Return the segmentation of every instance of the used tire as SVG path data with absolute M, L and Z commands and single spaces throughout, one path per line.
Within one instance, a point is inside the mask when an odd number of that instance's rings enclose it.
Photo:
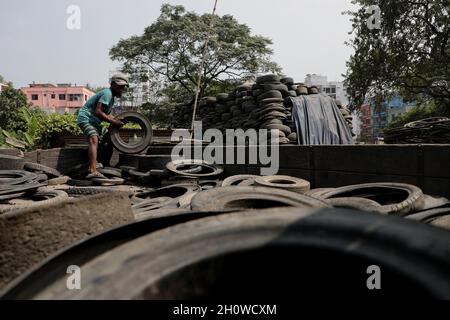
M 276 75 L 272 74 L 270 74 L 266 75 L 260 76 L 256 78 L 256 83 L 259 84 L 265 83 L 268 82 L 278 82 L 280 81 L 280 77 Z
M 24 169 L 29 171 L 36 172 L 41 172 L 46 174 L 50 176 L 51 177 L 60 177 L 61 175 L 61 173 L 57 170 L 50 167 L 46 166 L 36 163 L 29 162 L 25 162 L 24 165 Z
M 73 186 L 92 186 L 94 185 L 93 181 L 88 180 L 70 179 L 67 182 L 68 185 Z
M 368 184 L 353 185 L 342 187 L 340 187 L 317 196 L 317 198 L 324 200 L 334 198 L 358 197 L 373 200 L 381 204 L 380 210 L 387 214 L 394 214 L 403 216 L 415 211 L 423 207 L 424 199 L 422 191 L 417 187 L 412 185 L 399 183 L 370 183 Z M 392 202 L 397 202 L 393 204 Z
M 268 208 L 285 206 L 304 207 L 327 207 L 328 205 L 322 201 L 314 198 L 308 197 L 298 193 L 281 189 L 262 187 L 240 186 L 228 186 L 204 191 L 197 194 L 191 201 L 192 210 L 199 211 L 209 211 L 229 209 L 239 210 Z
M 254 180 L 261 176 L 255 175 L 236 175 L 228 177 L 223 181 L 221 186 L 224 187 L 236 185 L 238 185 L 244 181 L 252 180 L 251 181 L 253 185 L 254 181 Z
M 342 296 L 342 288 L 352 296 L 359 296 L 367 294 L 365 269 L 371 265 L 378 265 L 389 284 L 383 288 L 383 293 L 393 297 L 420 297 L 450 299 L 450 258 L 449 250 L 450 236 L 448 232 L 403 219 L 367 213 L 358 214 L 357 220 L 353 211 L 341 209 L 303 210 L 288 208 L 281 209 L 227 214 L 205 218 L 181 224 L 142 236 L 96 257 L 83 266 L 83 290 L 67 290 L 67 277 L 58 278 L 44 286 L 40 286 L 27 298 L 64 300 L 69 299 L 87 300 L 92 299 L 170 299 L 193 300 L 216 299 L 221 300 L 251 297 L 258 299 L 292 299 L 292 291 L 301 288 L 311 296 L 322 297 L 324 292 Z M 6 295 L 2 299 L 12 299 L 15 295 Z M 334 272 L 328 272 L 331 264 Z M 364 276 L 364 283 L 359 279 Z
M 70 178 L 69 176 L 63 176 L 59 177 L 51 179 L 48 180 L 48 184 L 49 186 L 56 185 L 66 184 Z
M 201 160 L 190 159 L 186 160 L 182 159 L 181 160 L 177 160 L 169 162 L 166 166 L 167 170 L 178 175 L 189 177 L 200 177 L 198 178 L 204 177 L 217 176 L 223 172 L 223 168 L 219 166 L 215 165 L 211 165 Z M 177 169 L 187 165 L 194 165 L 201 166 L 205 172 L 193 173 L 187 173 L 183 171 Z
M 255 179 L 255 185 L 264 186 L 262 187 L 280 188 L 282 189 L 300 193 L 304 193 L 310 190 L 310 182 L 302 179 L 289 176 L 277 175 L 272 176 L 260 176 Z
M 121 138 L 119 133 L 119 129 L 111 127 L 110 132 L 111 141 L 114 147 L 119 151 L 123 153 L 135 154 L 143 151 L 151 144 L 153 135 L 152 130 L 152 126 L 148 118 L 140 113 L 136 112 L 124 112 L 117 117 L 124 123 L 133 122 L 138 123 L 142 129 L 143 135 L 141 140 L 135 144 L 131 144 L 124 142 Z

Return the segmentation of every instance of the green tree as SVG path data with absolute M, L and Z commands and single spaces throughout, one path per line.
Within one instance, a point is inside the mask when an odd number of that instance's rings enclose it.
M 438 105 L 450 107 L 450 6 L 448 0 L 416 0 L 412 1 L 404 0 L 353 0 L 352 3 L 359 5 L 358 11 L 350 12 L 353 29 L 351 33 L 352 39 L 348 44 L 354 48 L 355 52 L 347 63 L 346 83 L 352 106 L 360 106 L 366 99 L 377 96 L 385 97 L 394 92 L 398 92 L 405 98 L 428 102 L 433 101 Z M 378 5 L 381 13 L 381 21 L 380 28 L 369 28 L 368 23 L 372 18 L 374 12 L 368 9 L 373 5 Z
M 209 85 L 215 81 L 222 81 L 229 78 L 244 78 L 252 76 L 256 73 L 265 71 L 280 72 L 280 67 L 269 59 L 273 51 L 268 47 L 273 43 L 270 39 L 256 35 L 252 35 L 249 27 L 239 23 L 230 15 L 219 16 L 208 14 L 199 15 L 193 12 L 187 12 L 183 6 L 174 6 L 165 3 L 161 8 L 161 13 L 157 21 L 145 29 L 142 35 L 120 40 L 110 51 L 110 57 L 123 63 L 123 71 L 133 74 L 138 81 L 146 81 L 157 82 L 174 86 L 190 96 L 194 95 L 198 79 L 198 73 L 202 58 L 206 37 L 211 35 L 206 49 L 207 57 L 201 72 L 202 79 L 200 87 L 200 96 L 204 95 Z
M 21 90 L 15 89 L 9 85 L 8 87 L 4 88 L 0 94 L 0 128 L 6 129 L 8 130 L 14 128 L 20 120 L 20 116 L 19 109 L 22 107 L 29 107 L 25 94 Z

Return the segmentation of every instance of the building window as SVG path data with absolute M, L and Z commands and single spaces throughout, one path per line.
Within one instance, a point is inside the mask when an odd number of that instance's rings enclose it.
M 59 100 L 65 100 L 66 98 L 65 94 L 59 94 Z
M 85 95 L 85 101 L 87 101 L 87 95 Z
M 82 101 L 83 97 L 83 95 L 81 94 L 69 94 L 68 96 L 68 100 L 71 101 Z
M 331 93 L 335 94 L 336 92 L 336 88 L 331 88 Z
M 51 99 L 55 99 L 55 94 L 51 94 Z
M 31 97 L 32 100 L 38 100 L 38 94 L 32 94 Z

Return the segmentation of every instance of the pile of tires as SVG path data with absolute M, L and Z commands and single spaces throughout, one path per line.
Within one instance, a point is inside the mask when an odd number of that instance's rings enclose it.
M 450 143 L 450 118 L 444 117 L 432 117 L 409 123 L 400 128 L 396 128 L 385 131 L 385 143 L 390 144 L 414 144 L 418 143 L 439 144 L 446 144 Z
M 353 117 L 351 112 L 347 107 L 343 106 L 341 101 L 339 100 L 335 100 L 335 102 L 338 107 L 340 112 L 345 120 L 346 123 L 352 133 L 352 136 L 356 136 L 355 135 L 353 131 Z
M 402 218 L 342 209 L 309 209 L 293 207 L 225 213 L 199 213 L 139 221 L 104 232 L 67 248 L 28 272 L 4 290 L 0 299 L 102 299 L 180 299 L 184 300 L 227 299 L 292 299 L 292 292 L 301 288 L 310 296 L 322 298 L 324 294 L 377 297 L 380 290 L 368 290 L 368 266 L 377 266 L 382 272 L 382 295 L 392 297 L 421 297 L 446 299 L 450 298 L 450 233 Z M 67 263 L 79 266 L 83 273 L 82 290 L 67 290 Z
M 276 139 L 280 144 L 297 143 L 297 135 L 295 126 L 292 120 L 292 105 L 291 98 L 303 95 L 318 94 L 318 87 L 308 87 L 301 83 L 295 83 L 293 78 L 289 77 L 282 78 L 273 74 L 256 77 L 256 82 L 246 82 L 238 86 L 231 93 L 221 93 L 214 97 L 205 97 L 200 99 L 197 120 L 201 120 L 203 129 L 215 128 L 223 131 L 227 129 L 261 129 L 274 130 L 278 136 Z M 183 105 L 178 108 L 174 120 L 174 127 L 190 128 L 192 115 L 192 105 Z M 350 113 L 348 112 L 346 120 L 351 123 Z M 343 112 L 349 111 L 345 109 Z
M 30 206 L 50 203 L 61 198 L 67 197 L 66 192 L 45 188 L 45 187 L 67 182 L 68 177 L 63 177 L 57 170 L 35 163 L 26 162 L 22 165 L 27 170 L 0 170 L 0 214 L 8 211 L 26 206 Z M 22 200 L 17 203 L 18 199 Z

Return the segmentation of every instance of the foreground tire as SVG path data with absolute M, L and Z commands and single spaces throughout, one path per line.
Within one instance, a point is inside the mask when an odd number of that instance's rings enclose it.
M 118 118 L 119 119 L 126 124 L 130 122 L 138 123 L 143 131 L 143 135 L 142 140 L 134 144 L 127 143 L 122 140 L 120 136 L 119 129 L 112 127 L 110 130 L 111 141 L 114 147 L 119 151 L 123 153 L 134 154 L 139 153 L 143 151 L 151 144 L 153 135 L 152 126 L 148 118 L 141 114 L 137 112 L 126 112 L 119 115 Z
M 36 290 L 31 297 L 37 299 L 191 299 L 262 298 L 292 299 L 292 292 L 301 288 L 311 296 L 323 297 L 323 292 L 373 297 L 375 290 L 368 290 L 366 269 L 372 265 L 378 266 L 382 273 L 383 296 L 402 296 L 450 298 L 450 233 L 400 218 L 339 209 L 303 210 L 296 208 L 278 208 L 274 210 L 226 214 L 181 224 L 144 236 L 117 247 L 83 265 L 83 290 L 66 290 L 66 276 Z M 2 298 L 11 298 L 10 294 Z

